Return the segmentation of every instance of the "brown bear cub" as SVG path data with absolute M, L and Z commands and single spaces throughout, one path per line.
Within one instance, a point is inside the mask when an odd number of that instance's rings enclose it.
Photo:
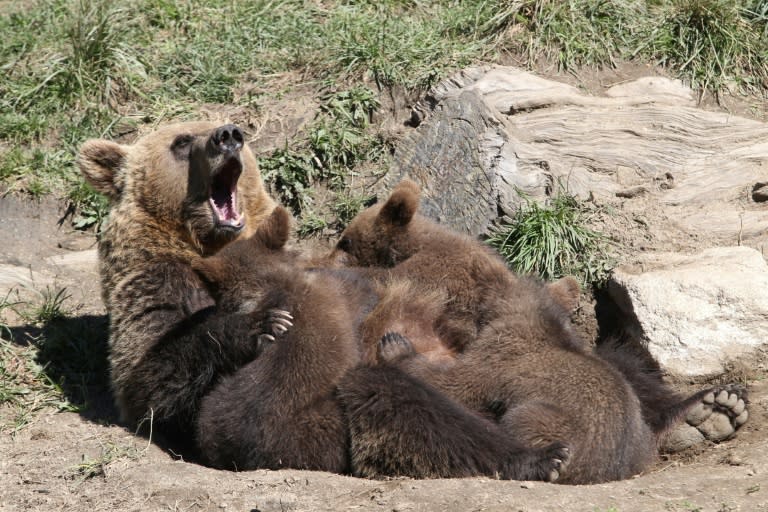
M 134 145 L 123 145 L 105 140 L 88 140 L 82 147 L 77 161 L 87 181 L 111 199 L 111 213 L 99 241 L 99 258 L 103 297 L 110 319 L 110 358 L 112 387 L 122 418 L 132 424 L 151 417 L 155 429 L 181 441 L 188 441 L 200 398 L 211 388 L 219 374 L 231 372 L 256 357 L 257 348 L 251 341 L 237 337 L 243 317 L 235 312 L 211 315 L 213 301 L 202 280 L 191 268 L 191 260 L 215 252 L 229 242 L 251 234 L 276 205 L 264 189 L 254 155 L 245 144 L 243 132 L 235 126 L 200 122 L 169 125 L 139 139 Z M 258 330 L 264 319 L 248 318 Z
M 453 232 L 417 214 L 420 191 L 416 184 L 407 180 L 396 187 L 388 200 L 361 213 L 343 233 L 336 249 L 350 265 L 386 267 L 394 277 L 414 280 L 431 290 L 438 283 L 451 299 L 435 324 L 438 335 L 458 353 L 454 365 L 435 365 L 413 351 L 409 338 L 394 334 L 382 339 L 380 354 L 403 371 L 429 384 L 473 410 L 492 414 L 508 436 L 532 447 L 560 441 L 571 448 L 571 460 L 557 481 L 567 483 L 591 483 L 625 478 L 643 471 L 654 459 L 660 434 L 692 408 L 708 401 L 713 392 L 719 396 L 723 390 L 706 390 L 686 400 L 658 400 L 668 391 L 660 381 L 633 369 L 624 355 L 602 358 L 589 352 L 570 327 L 566 307 L 568 293 L 550 289 L 535 280 L 514 275 L 491 249 L 468 237 Z M 355 412 L 349 427 L 381 414 L 379 403 L 370 396 L 355 396 L 355 389 L 342 385 L 341 395 Z M 361 436 L 352 453 L 370 453 L 374 447 Z M 729 388 L 726 399 L 744 402 L 737 391 Z M 619 369 L 629 371 L 627 377 Z
M 251 339 L 259 348 L 258 357 L 222 378 L 202 400 L 196 438 L 205 461 L 216 467 L 243 469 L 285 467 L 345 471 L 364 476 L 403 475 L 418 477 L 496 475 L 506 478 L 555 479 L 568 451 L 558 444 L 526 451 L 506 436 L 498 426 L 390 367 L 377 370 L 356 367 L 364 353 L 357 331 L 362 329 L 361 322 L 380 300 L 393 301 L 387 294 L 402 294 L 404 288 L 376 289 L 365 276 L 351 271 L 306 270 L 296 255 L 284 249 L 289 233 L 289 214 L 278 206 L 251 239 L 235 242 L 215 255 L 192 263 L 213 294 L 219 311 L 234 311 L 263 320 L 278 311 L 291 311 L 290 326 L 272 338 L 265 339 L 259 330 L 248 331 L 253 322 L 244 322 L 240 339 Z M 335 392 L 342 381 L 360 393 L 373 387 L 390 400 L 386 414 L 354 422 L 364 426 L 347 433 L 344 402 Z M 347 438 L 385 436 L 396 440 L 383 448 L 395 447 L 395 452 L 349 467 Z M 408 393 L 402 390 L 409 378 Z
M 299 271 L 297 255 L 283 249 L 290 232 L 290 216 L 284 208 L 277 207 L 252 238 L 230 244 L 215 255 L 193 262 L 193 267 L 203 279 L 214 297 L 219 313 L 227 311 L 238 312 L 241 333 L 233 334 L 235 338 L 249 341 L 258 351 L 257 357 L 223 376 L 201 402 L 196 439 L 205 462 L 216 467 L 242 470 L 258 468 L 295 468 L 318 469 L 340 472 L 348 471 L 347 432 L 335 394 L 335 386 L 345 372 L 360 360 L 353 318 L 359 315 L 352 310 L 371 308 L 377 299 L 373 292 L 358 287 L 359 294 L 345 291 L 342 281 L 317 273 Z M 264 338 L 261 320 L 284 310 L 291 310 L 290 328 L 269 338 Z

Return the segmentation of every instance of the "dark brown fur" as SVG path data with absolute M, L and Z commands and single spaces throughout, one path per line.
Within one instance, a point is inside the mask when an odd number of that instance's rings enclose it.
M 416 214 L 420 189 L 408 180 L 397 186 L 388 200 L 361 213 L 344 232 L 336 249 L 349 264 L 387 267 L 396 278 L 411 279 L 431 289 L 438 283 L 451 299 L 436 323 L 436 331 L 459 355 L 455 365 L 434 365 L 412 351 L 406 339 L 401 351 L 388 349 L 386 353 L 400 368 L 430 384 L 474 410 L 494 413 L 508 435 L 534 447 L 557 441 L 572 447 L 572 460 L 559 481 L 569 483 L 589 483 L 626 478 L 643 470 L 655 457 L 659 433 L 686 407 L 673 399 L 668 403 L 656 402 L 658 408 L 672 408 L 652 418 L 654 393 L 663 397 L 667 391 L 650 381 L 641 401 L 634 387 L 642 380 L 634 373 L 629 380 L 610 361 L 591 354 L 570 328 L 566 307 L 572 303 L 573 286 L 548 288 L 535 280 L 513 275 L 494 252 L 472 239 L 450 231 Z M 377 414 L 376 409 L 362 406 L 368 416 Z
M 367 350 L 360 345 L 357 330 L 364 331 L 362 318 L 381 318 L 400 297 L 409 297 L 406 285 L 383 288 L 373 285 L 368 272 L 304 270 L 295 257 L 282 249 L 288 234 L 288 214 L 278 207 L 251 240 L 235 242 L 214 256 L 193 263 L 211 289 L 219 311 L 236 311 L 262 319 L 274 308 L 292 312 L 293 324 L 284 335 L 263 346 L 258 357 L 227 376 L 202 400 L 197 439 L 206 462 L 214 466 L 239 469 L 292 467 L 342 472 L 349 469 L 360 476 L 404 475 L 418 477 L 497 475 L 506 478 L 552 479 L 566 455 L 559 444 L 540 449 L 525 449 L 505 436 L 494 424 L 392 368 L 378 369 L 357 365 Z M 375 417 L 358 418 L 349 437 L 353 451 L 359 438 L 396 438 L 397 442 L 382 443 L 383 449 L 392 449 L 391 457 L 381 457 L 375 445 L 369 460 L 357 459 L 352 468 L 347 468 L 348 438 L 344 414 L 357 417 L 357 410 L 345 404 L 367 393 L 367 389 L 379 389 L 379 397 L 388 396 L 390 409 Z M 258 333 L 242 332 L 239 337 L 256 339 Z M 456 431 L 447 436 L 444 424 L 450 423 Z M 371 315 L 378 302 L 387 306 Z M 334 390 L 342 388 L 338 400 Z
M 194 266 L 211 288 L 219 311 L 239 311 L 241 315 L 262 319 L 275 309 L 291 311 L 294 324 L 273 342 L 263 343 L 258 357 L 223 378 L 202 401 L 197 431 L 197 439 L 205 461 L 212 466 L 231 469 L 278 468 L 284 467 L 348 472 L 347 449 L 347 432 L 335 394 L 336 385 L 347 370 L 356 365 L 360 358 L 353 318 L 360 315 L 355 311 L 376 298 L 344 289 L 343 282 L 325 273 L 300 271 L 295 256 L 282 249 L 289 232 L 289 215 L 284 209 L 277 207 L 252 239 L 232 243 L 216 255 L 195 262 Z M 245 326 L 237 338 L 250 338 L 255 345 L 260 331 L 248 332 Z

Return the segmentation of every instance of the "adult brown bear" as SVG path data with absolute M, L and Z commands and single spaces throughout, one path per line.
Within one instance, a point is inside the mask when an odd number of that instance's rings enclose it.
M 207 308 L 214 303 L 201 279 L 191 268 L 191 260 L 214 252 L 233 240 L 250 235 L 276 205 L 265 191 L 254 156 L 244 142 L 243 132 L 236 126 L 197 122 L 169 125 L 144 136 L 132 145 L 122 145 L 106 140 L 89 140 L 82 146 L 77 163 L 88 182 L 111 199 L 110 217 L 99 239 L 99 258 L 103 297 L 110 319 L 109 358 L 113 391 L 122 419 L 133 425 L 150 416 L 159 430 L 189 438 L 191 421 L 200 397 L 209 390 L 217 375 L 232 371 L 257 355 L 255 343 L 232 336 L 233 324 L 242 320 L 233 313 L 206 317 Z M 254 330 L 269 319 L 252 319 Z M 197 343 L 199 350 L 187 353 L 189 343 Z M 147 361 L 158 362 L 149 376 Z M 219 343 L 227 345 L 222 351 Z

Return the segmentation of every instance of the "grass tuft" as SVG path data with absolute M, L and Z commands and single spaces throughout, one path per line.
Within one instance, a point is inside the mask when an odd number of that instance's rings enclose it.
M 530 0 L 521 2 L 499 2 L 500 6 L 495 15 L 486 21 L 483 27 L 484 32 L 495 36 L 496 44 L 505 49 L 509 49 L 526 56 L 528 63 L 535 63 L 543 57 L 556 61 L 561 69 L 573 70 L 582 65 L 613 65 L 629 46 L 631 40 L 639 28 L 637 23 L 644 18 L 642 3 L 629 0 L 610 1 L 600 0 L 570 0 L 559 2 L 548 0 Z
M 662 3 L 656 10 L 656 24 L 646 26 L 645 43 L 639 46 L 635 53 L 641 53 L 667 67 L 674 70 L 692 84 L 695 89 L 719 91 L 733 82 L 748 88 L 757 89 L 766 87 L 764 81 L 768 79 L 768 40 L 765 29 L 766 2 L 761 8 L 756 1 L 754 10 L 745 9 L 742 4 L 728 0 L 675 0 Z
M 346 191 L 338 194 L 332 206 L 332 210 L 337 218 L 340 230 L 347 226 L 356 215 L 363 209 L 373 204 L 376 196 L 365 196 L 357 195 Z
M 10 411 L 10 419 L 4 418 L 0 425 L 0 432 L 14 435 L 31 421 L 36 413 L 42 409 L 52 407 L 59 410 L 74 410 L 73 406 L 65 399 L 61 388 L 46 372 L 44 367 L 37 362 L 37 349 L 33 346 L 22 346 L 13 342 L 13 331 L 7 322 L 7 314 L 18 314 L 17 309 L 23 305 L 19 300 L 11 300 L 11 291 L 0 302 L 0 406 Z
M 72 187 L 68 195 L 68 210 L 76 213 L 71 221 L 74 228 L 83 230 L 93 228 L 96 233 L 100 232 L 101 228 L 109 213 L 109 201 L 107 197 L 102 194 L 95 191 L 90 184 L 81 179 L 78 184 Z
M 98 477 L 107 477 L 107 471 L 109 466 L 119 460 L 125 459 L 133 461 L 138 460 L 145 451 L 132 444 L 126 445 L 119 445 L 112 442 L 108 442 L 102 446 L 101 454 L 97 457 L 88 459 L 83 456 L 83 461 L 72 468 L 72 477 L 77 478 L 81 481 L 87 480 Z
M 487 243 L 496 249 L 514 271 L 524 274 L 535 274 L 547 280 L 552 280 L 569 275 L 579 278 L 583 285 L 602 285 L 607 278 L 612 266 L 605 250 L 603 237 L 598 233 L 586 227 L 586 212 L 584 206 L 572 196 L 562 191 L 545 207 L 532 200 L 526 200 L 512 219 L 498 228 L 488 239 Z
M 315 213 L 310 211 L 303 215 L 300 223 L 297 228 L 297 236 L 300 238 L 306 238 L 321 232 L 328 227 L 327 221 Z
M 292 208 L 294 212 L 299 214 L 308 210 L 311 204 L 311 186 L 316 170 L 312 158 L 309 154 L 286 148 L 276 150 L 270 155 L 259 160 L 263 179 L 270 184 L 273 190 L 280 198 L 282 203 Z
M 71 297 L 65 288 L 53 288 L 47 286 L 41 293 L 41 301 L 40 305 L 33 309 L 29 315 L 31 319 L 39 324 L 47 324 L 55 320 L 61 319 L 66 316 L 66 312 L 64 308 L 64 302 Z

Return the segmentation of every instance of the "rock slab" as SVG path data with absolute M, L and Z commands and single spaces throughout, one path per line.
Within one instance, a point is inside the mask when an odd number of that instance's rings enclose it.
M 414 110 L 412 131 L 407 132 L 395 151 L 393 167 L 385 183 L 388 188 L 407 175 L 424 187 L 423 211 L 431 217 L 473 235 L 486 233 L 493 220 L 515 211 L 521 202 L 520 192 L 543 200 L 562 188 L 579 197 L 618 202 L 645 201 L 649 210 L 663 209 L 685 234 L 717 239 L 717 245 L 730 245 L 757 238 L 763 241 L 768 230 L 768 187 L 768 123 L 697 108 L 693 93 L 679 81 L 660 77 L 644 77 L 591 94 L 568 84 L 546 79 L 513 67 L 491 66 L 469 68 L 438 84 Z
M 759 251 L 746 247 L 720 247 L 708 249 L 694 255 L 664 253 L 645 256 L 635 264 L 618 267 L 609 283 L 609 293 L 625 315 L 629 326 L 634 328 L 663 367 L 673 374 L 687 377 L 716 375 L 723 372 L 729 361 L 744 357 L 761 347 L 768 347 L 768 265 Z

